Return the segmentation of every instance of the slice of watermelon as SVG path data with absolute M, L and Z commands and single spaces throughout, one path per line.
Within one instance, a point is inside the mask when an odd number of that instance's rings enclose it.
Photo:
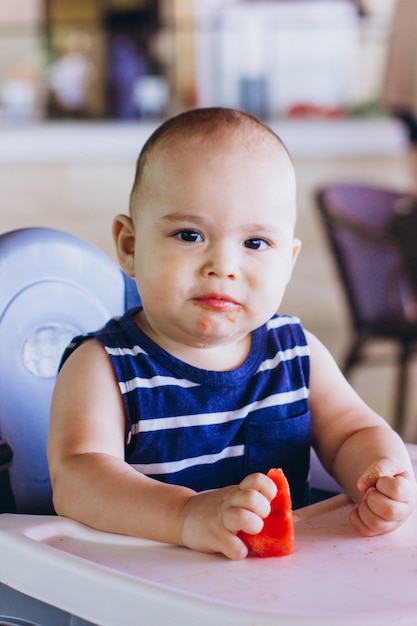
M 257 535 L 252 535 L 241 531 L 238 535 L 255 555 L 260 557 L 279 556 L 284 556 L 292 553 L 294 546 L 294 536 L 291 497 L 288 482 L 282 469 L 280 468 L 273 468 L 268 471 L 267 475 L 273 480 L 277 487 L 277 495 L 271 502 L 271 511 L 268 517 L 264 521 L 263 529 Z

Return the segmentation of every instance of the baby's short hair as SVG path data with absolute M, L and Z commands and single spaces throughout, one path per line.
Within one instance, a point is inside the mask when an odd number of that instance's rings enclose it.
M 140 153 L 137 161 L 135 177 L 130 197 L 130 214 L 134 214 L 135 204 L 135 196 L 143 180 L 144 173 L 155 150 L 171 145 L 176 141 L 187 140 L 198 137 L 202 141 L 209 141 L 223 136 L 230 131 L 238 131 L 242 133 L 241 137 L 242 149 L 249 148 L 254 142 L 266 137 L 273 137 L 292 160 L 287 149 L 280 137 L 267 125 L 249 113 L 236 109 L 221 107 L 209 107 L 205 108 L 197 108 L 186 111 L 168 119 L 155 130 L 145 143 Z

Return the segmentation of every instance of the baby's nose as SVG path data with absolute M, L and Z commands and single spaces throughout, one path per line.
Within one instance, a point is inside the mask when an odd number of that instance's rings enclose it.
M 228 278 L 235 281 L 238 276 L 237 257 L 236 253 L 231 248 L 231 246 L 223 245 L 221 246 L 213 246 L 208 252 L 207 258 L 204 267 L 204 274 L 209 277 Z

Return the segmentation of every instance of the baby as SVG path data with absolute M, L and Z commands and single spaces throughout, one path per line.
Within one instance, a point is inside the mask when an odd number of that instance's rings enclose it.
M 52 404 L 48 454 L 56 512 L 99 529 L 182 545 L 204 552 L 220 552 L 232 559 L 243 559 L 248 551 L 238 531 L 255 534 L 261 530 L 277 488 L 265 474 L 270 467 L 282 467 L 289 480 L 294 508 L 308 503 L 309 452 L 312 444 L 325 468 L 335 477 L 355 503 L 351 515 L 351 526 L 364 537 L 389 532 L 401 525 L 415 508 L 417 488 L 407 451 L 399 436 L 356 395 L 319 339 L 302 328 L 298 319 L 277 313 L 301 245 L 294 235 L 296 216 L 296 185 L 293 164 L 280 138 L 260 121 L 245 113 L 227 108 L 194 109 L 168 120 L 153 133 L 140 153 L 130 204 L 130 214 L 115 217 L 113 232 L 121 268 L 136 281 L 143 305 L 108 323 L 103 329 L 75 341 L 58 376 Z

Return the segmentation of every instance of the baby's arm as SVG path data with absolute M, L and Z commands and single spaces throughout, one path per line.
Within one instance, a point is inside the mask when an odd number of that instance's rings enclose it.
M 308 334 L 311 356 L 310 404 L 312 415 L 312 430 L 313 442 L 325 468 L 335 477 L 356 504 L 351 515 L 351 524 L 358 533 L 369 536 L 389 532 L 402 524 L 415 508 L 417 499 L 417 486 L 408 453 L 400 437 L 390 427 L 387 422 L 368 407 L 350 386 L 325 348 L 314 336 Z
M 109 358 L 98 343 L 92 340 L 79 347 L 69 358 L 58 376 L 52 404 L 48 456 L 56 513 L 78 520 L 96 529 L 183 545 L 204 552 L 221 552 L 233 560 L 246 557 L 247 548 L 236 534 L 241 530 L 254 534 L 262 528 L 262 520 L 270 511 L 270 501 L 276 494 L 275 484 L 261 473 L 248 476 L 240 485 L 200 494 L 184 487 L 167 485 L 140 474 L 124 461 L 125 417 L 123 403 Z

